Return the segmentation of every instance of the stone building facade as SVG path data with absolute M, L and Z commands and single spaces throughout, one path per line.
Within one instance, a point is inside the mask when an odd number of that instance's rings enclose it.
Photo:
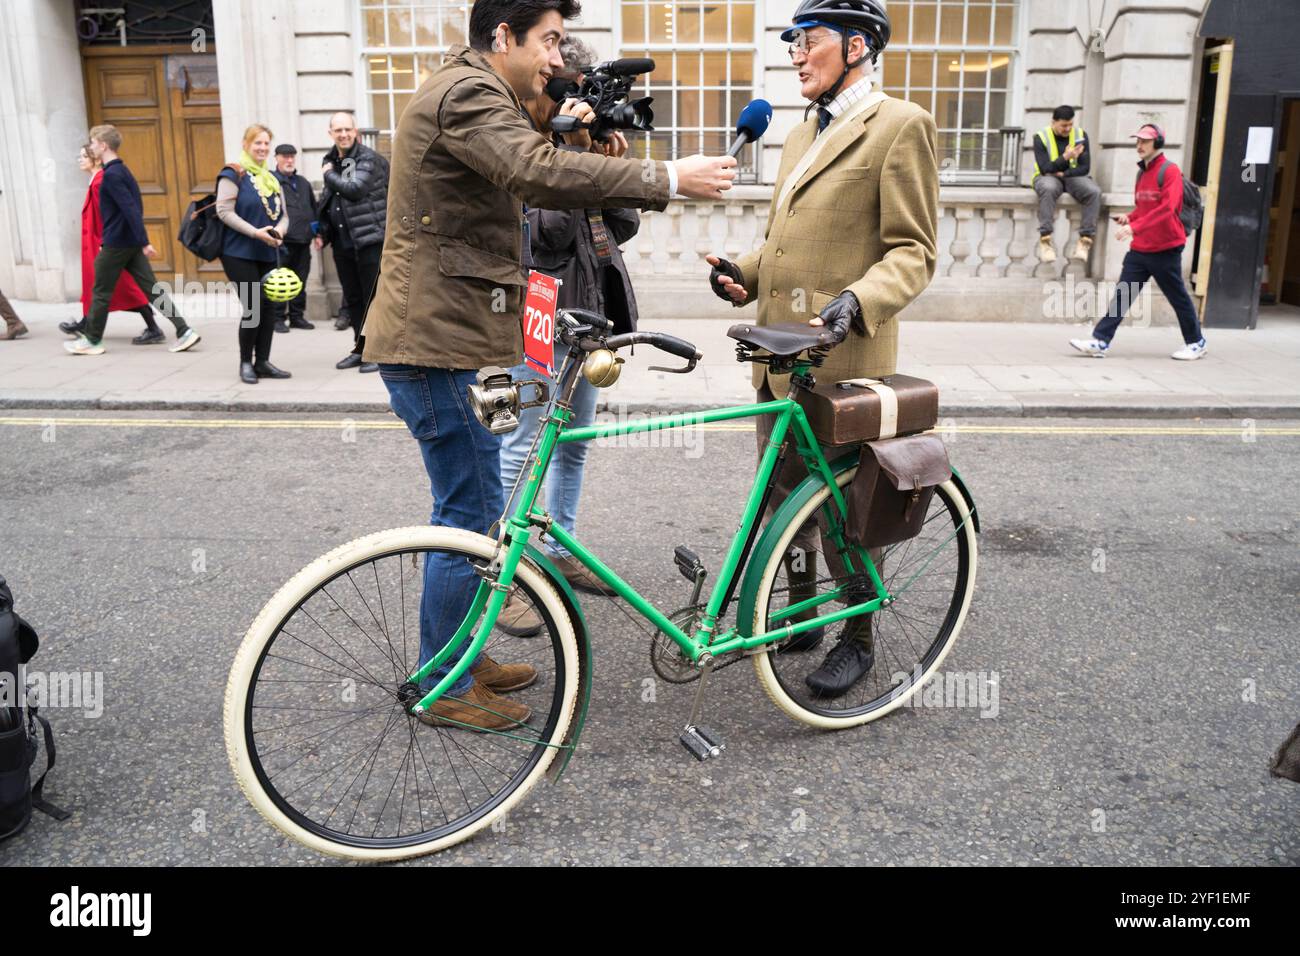
M 1108 215 L 1130 208 L 1135 156 L 1128 134 L 1145 122 L 1158 122 L 1168 131 L 1168 155 L 1184 166 L 1197 113 L 1197 89 L 1207 42 L 1197 35 L 1206 0 L 889 0 L 896 35 L 880 64 L 886 91 L 918 101 L 934 112 L 941 131 L 940 261 L 934 283 L 905 315 L 926 319 L 1019 320 L 1050 317 L 1063 278 L 1080 285 L 1116 278 L 1124 249 L 1112 240 L 1104 217 L 1090 263 L 1037 261 L 1031 138 L 1058 104 L 1073 104 L 1094 145 L 1093 167 Z M 805 114 L 794 71 L 778 33 L 789 24 L 797 0 L 721 0 L 663 3 L 640 0 L 585 0 L 583 17 L 573 28 L 604 57 L 651 55 L 660 64 L 646 85 L 663 131 L 636 144 L 660 157 L 722 146 L 739 107 L 755 96 L 771 101 L 775 118 L 760 150 L 745 156 L 747 180 L 722 203 L 681 202 L 645 218 L 641 233 L 626 249 L 644 317 L 729 314 L 705 289 L 702 257 L 711 250 L 736 256 L 760 241 L 782 140 Z M 359 126 L 376 128 L 381 149 L 406 99 L 446 46 L 463 38 L 467 3 L 418 0 L 213 0 L 175 5 L 212 29 L 202 54 L 211 57 L 219 90 L 220 140 L 202 155 L 237 157 L 243 127 L 257 120 L 300 148 L 300 168 L 314 180 L 328 143 L 327 119 L 337 108 L 357 111 Z M 11 297 L 70 302 L 80 293 L 77 223 L 85 183 L 73 160 L 97 106 L 73 0 L 11 0 L 0 6 L 0 126 L 0 285 Z M 1058 250 L 1069 251 L 1080 210 L 1065 199 L 1059 211 Z M 318 319 L 331 301 L 329 267 L 315 270 L 311 290 Z M 191 190 L 203 189 L 207 167 L 194 162 Z M 1156 321 L 1170 321 L 1162 300 L 1156 297 Z M 1023 129 L 1022 139 L 999 131 Z

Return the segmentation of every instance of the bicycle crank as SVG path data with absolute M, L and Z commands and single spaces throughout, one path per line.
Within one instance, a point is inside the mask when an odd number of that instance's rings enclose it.
M 679 740 L 692 756 L 701 762 L 720 755 L 725 746 L 720 736 L 710 728 L 697 724 L 702 704 L 707 678 L 714 668 L 712 656 L 706 656 L 702 659 L 701 678 L 686 726 L 679 736 Z

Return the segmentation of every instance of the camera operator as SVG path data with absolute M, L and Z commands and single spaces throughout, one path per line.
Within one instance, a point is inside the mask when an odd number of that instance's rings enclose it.
M 635 209 L 548 210 L 528 208 L 533 267 L 561 280 L 557 309 L 587 309 L 611 319 L 615 334 L 634 331 L 638 322 L 635 298 L 619 247 L 638 233 L 641 216 Z M 556 447 L 544 489 L 545 505 L 557 524 L 574 533 L 588 442 L 573 442 Z M 503 436 L 501 459 L 503 492 L 508 498 L 521 472 L 542 419 L 543 407 L 535 406 L 520 410 L 520 427 Z M 524 102 L 525 109 L 539 131 L 550 133 L 555 115 L 575 115 L 592 108 L 572 98 L 557 103 L 549 92 Z M 553 135 L 553 141 L 562 149 L 622 157 L 629 145 L 621 132 L 611 131 L 606 143 L 593 142 L 587 131 Z M 613 593 L 557 544 L 547 554 L 574 588 L 607 595 Z M 599 390 L 584 378 L 579 378 L 572 402 L 571 428 L 593 424 Z M 560 47 L 566 70 L 576 72 L 591 66 L 595 59 L 589 47 L 576 37 L 566 36 Z M 502 611 L 510 625 L 539 624 L 532 609 L 517 604 Z M 536 378 L 538 373 L 524 363 L 510 369 L 515 380 Z M 554 367 L 558 370 L 566 359 L 567 347 L 555 341 Z
M 758 325 L 796 321 L 813 312 L 811 323 L 836 330 L 843 341 L 828 355 L 816 378 L 829 382 L 885 376 L 896 371 L 899 312 L 927 287 L 935 269 L 938 190 L 935 120 L 922 108 L 872 90 L 874 60 L 890 40 L 890 21 L 880 0 L 804 0 L 795 11 L 793 26 L 782 34 L 812 114 L 785 141 L 763 247 L 733 262 L 709 255 L 714 293 L 740 307 L 758 299 Z M 849 618 L 835 646 L 805 683 L 825 698 L 843 695 L 874 666 L 871 614 Z M 794 541 L 808 560 L 786 559 L 792 602 L 816 594 L 816 533 Z M 799 455 L 790 455 L 779 475 L 771 506 L 775 509 L 807 474 Z M 755 364 L 752 377 L 760 404 L 788 391 L 788 376 L 770 374 L 765 365 Z M 815 629 L 786 644 L 784 651 L 811 651 L 822 641 L 822 629 Z M 769 441 L 772 416 L 761 416 L 756 430 L 760 455 Z M 835 551 L 822 545 L 829 559 Z
M 691 157 L 667 164 L 557 149 L 523 114 L 521 100 L 538 97 L 563 64 L 559 51 L 565 21 L 581 13 L 577 0 L 476 0 L 470 15 L 470 47 L 456 45 L 403 111 L 394 137 L 386 234 L 378 289 L 365 326 L 364 358 L 378 363 L 393 406 L 419 444 L 435 501 L 430 523 L 486 533 L 504 509 L 500 477 L 500 439 L 477 424 L 465 391 L 482 366 L 514 367 L 523 355 L 521 316 L 526 285 L 523 202 L 543 208 L 664 208 L 674 192 L 693 198 L 718 200 L 734 180 L 736 161 L 730 157 Z M 528 686 L 537 676 L 530 664 L 498 664 L 483 654 L 461 681 L 419 719 L 437 725 L 452 721 L 494 731 L 528 721 L 528 707 L 497 695 Z M 431 557 L 426 561 L 421 616 L 420 663 L 428 661 L 459 625 L 470 605 L 479 580 L 467 562 Z M 450 661 L 431 680 L 446 675 Z

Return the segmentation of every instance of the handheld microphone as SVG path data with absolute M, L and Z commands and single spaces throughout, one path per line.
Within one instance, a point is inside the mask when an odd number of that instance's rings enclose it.
M 761 138 L 766 131 L 772 119 L 772 107 L 766 100 L 757 99 L 752 101 L 744 108 L 737 122 L 736 137 L 726 155 L 737 157 L 745 145 Z

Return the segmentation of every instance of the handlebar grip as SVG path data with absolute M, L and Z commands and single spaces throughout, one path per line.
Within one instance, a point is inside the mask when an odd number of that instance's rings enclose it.
M 647 343 L 661 350 L 687 360 L 700 360 L 703 356 L 692 343 L 668 334 L 657 333 L 648 333 Z
M 610 331 L 613 327 L 613 321 L 592 311 L 576 308 L 569 308 L 561 311 L 581 323 L 588 324 L 594 329 L 602 331 Z

